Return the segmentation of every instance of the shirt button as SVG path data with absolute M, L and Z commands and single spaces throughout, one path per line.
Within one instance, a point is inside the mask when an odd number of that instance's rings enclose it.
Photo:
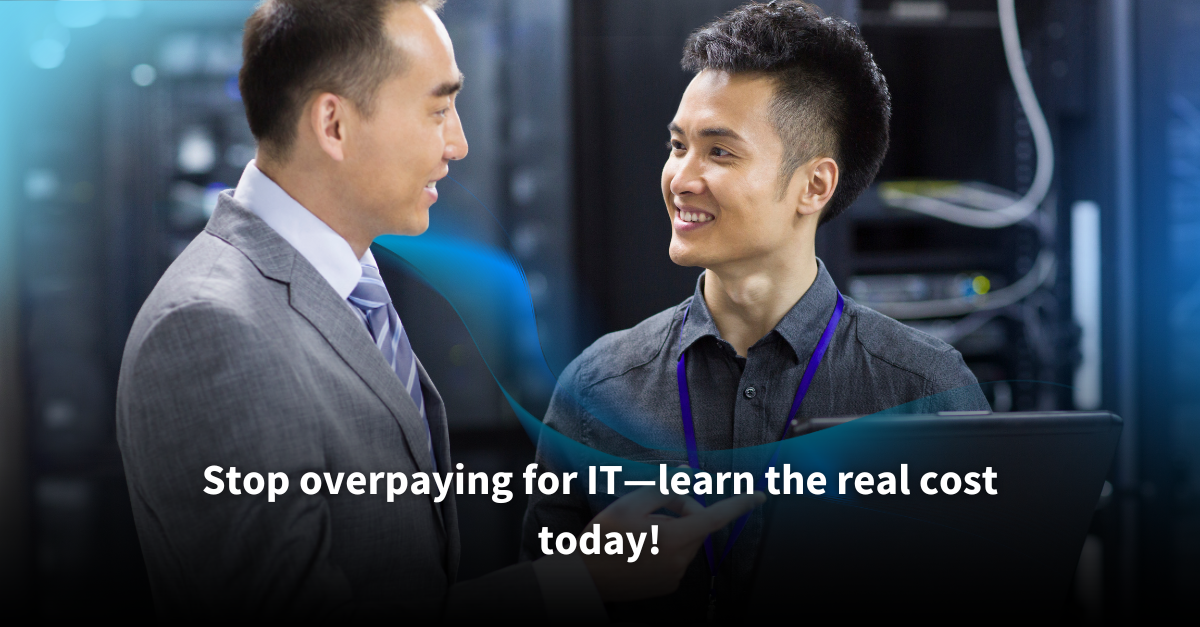
M 756 394 L 756 390 L 752 385 L 744 390 L 744 396 L 748 399 L 753 399 Z

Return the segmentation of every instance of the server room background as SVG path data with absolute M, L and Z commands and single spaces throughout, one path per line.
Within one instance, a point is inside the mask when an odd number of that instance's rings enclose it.
M 1200 3 L 1186 0 L 1017 0 L 1016 19 L 1029 89 L 1006 63 L 1001 14 L 992 0 L 820 0 L 823 10 L 858 24 L 893 92 L 892 146 L 876 183 L 846 214 L 818 231 L 818 252 L 844 293 L 955 345 L 988 390 L 995 411 L 1105 408 L 1126 420 L 1120 449 L 1084 544 L 1070 601 L 1070 622 L 1098 625 L 1200 611 L 1200 329 Z M 162 272 L 204 225 L 219 191 L 233 187 L 254 150 L 237 89 L 242 23 L 254 7 L 251 2 L 7 2 L 0 6 L 0 530 L 0 574 L 6 613 L 49 620 L 90 615 L 145 621 L 153 610 L 114 436 L 114 396 L 122 348 L 134 315 Z M 432 211 L 432 231 L 504 250 L 522 263 L 537 316 L 541 348 L 555 373 L 592 340 L 671 306 L 691 293 L 698 270 L 674 266 L 665 253 L 670 234 L 658 186 L 667 124 L 689 79 L 678 63 L 683 40 L 695 28 L 741 3 L 737 0 L 449 0 L 442 12 L 467 81 L 458 106 L 472 148 Z M 521 359 L 485 364 L 450 304 L 398 263 L 383 270 L 415 348 L 447 401 L 455 460 L 488 472 L 520 469 L 533 458 L 533 446 L 502 397 L 497 379 L 534 412 L 544 408 L 551 390 L 535 376 L 523 376 Z M 497 506 L 482 496 L 461 498 L 464 579 L 515 562 L 523 502 Z

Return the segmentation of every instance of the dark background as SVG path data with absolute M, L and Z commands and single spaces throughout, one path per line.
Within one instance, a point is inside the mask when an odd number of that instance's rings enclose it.
M 234 186 L 253 149 L 235 86 L 241 25 L 254 5 L 245 2 L 111 3 L 103 19 L 89 25 L 52 3 L 3 3 L 0 17 L 0 308 L 0 567 L 7 613 L 51 620 L 80 615 L 149 620 L 152 608 L 113 433 L 113 398 L 123 342 L 134 315 L 162 271 L 203 225 L 214 191 Z M 1055 273 L 1019 303 L 990 312 L 977 330 L 956 334 L 958 319 L 906 321 L 954 342 L 981 381 L 1011 381 L 989 387 L 995 410 L 1073 409 L 1080 332 L 1073 309 L 1070 222 L 1076 202 L 1094 201 L 1101 214 L 1101 404 L 1127 421 L 1105 497 L 1099 501 L 1070 596 L 1069 621 L 1090 624 L 1128 622 L 1197 611 L 1191 600 L 1200 582 L 1200 308 L 1200 39 L 1200 4 L 1183 0 L 1021 0 L 1016 5 L 1027 66 L 1052 133 L 1057 162 L 1052 192 L 1042 210 L 1054 228 L 974 229 L 883 206 L 874 190 L 818 234 L 818 253 L 847 294 L 877 277 L 912 277 L 923 284 L 981 274 L 1004 286 L 1026 274 L 1041 251 L 1055 254 Z M 690 78 L 677 63 L 686 34 L 739 2 L 710 0 L 449 0 L 443 14 L 468 84 L 458 104 L 471 145 L 470 158 L 452 165 L 451 176 L 478 198 L 445 184 L 431 230 L 506 250 L 525 268 L 547 362 L 555 372 L 600 334 L 627 327 L 690 296 L 698 270 L 674 266 L 665 255 L 670 233 L 659 188 L 667 125 Z M 923 3 L 937 17 L 906 20 L 901 1 L 825 0 L 824 10 L 858 23 L 893 93 L 892 147 L 878 180 L 968 180 L 1024 193 L 1036 162 L 1001 47 L 995 4 L 986 0 Z M 418 353 L 442 392 L 450 411 L 454 457 L 476 471 L 521 470 L 534 449 L 498 390 L 497 379 L 536 414 L 550 393 L 518 358 L 486 365 L 448 302 L 397 264 L 383 270 Z M 515 562 L 523 497 L 495 506 L 485 497 L 461 496 L 464 578 Z M 44 39 L 66 47 L 57 65 L 34 53 Z M 137 85 L 131 71 L 142 63 L 156 68 L 153 82 Z M 481 221 L 481 202 L 496 218 Z

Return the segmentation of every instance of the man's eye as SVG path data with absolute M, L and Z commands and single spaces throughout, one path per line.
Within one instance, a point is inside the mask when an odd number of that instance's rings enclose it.
M 667 146 L 669 150 L 681 150 L 685 149 L 683 144 L 677 140 L 672 139 L 667 141 Z
M 732 154 L 727 151 L 723 149 L 718 147 L 714 147 L 711 154 L 715 157 L 722 157 L 729 156 Z

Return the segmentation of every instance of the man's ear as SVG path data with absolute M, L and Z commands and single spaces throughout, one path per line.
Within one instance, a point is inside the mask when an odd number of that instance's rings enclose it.
M 801 214 L 807 215 L 819 213 L 827 204 L 836 190 L 840 173 L 837 163 L 830 157 L 817 157 L 799 168 L 797 174 L 803 177 L 799 201 L 798 210 Z
M 307 110 L 307 120 L 309 128 L 313 132 L 322 151 L 334 160 L 340 162 L 345 158 L 345 141 L 348 128 L 347 122 L 351 114 L 348 101 L 332 93 L 322 93 L 314 98 Z

